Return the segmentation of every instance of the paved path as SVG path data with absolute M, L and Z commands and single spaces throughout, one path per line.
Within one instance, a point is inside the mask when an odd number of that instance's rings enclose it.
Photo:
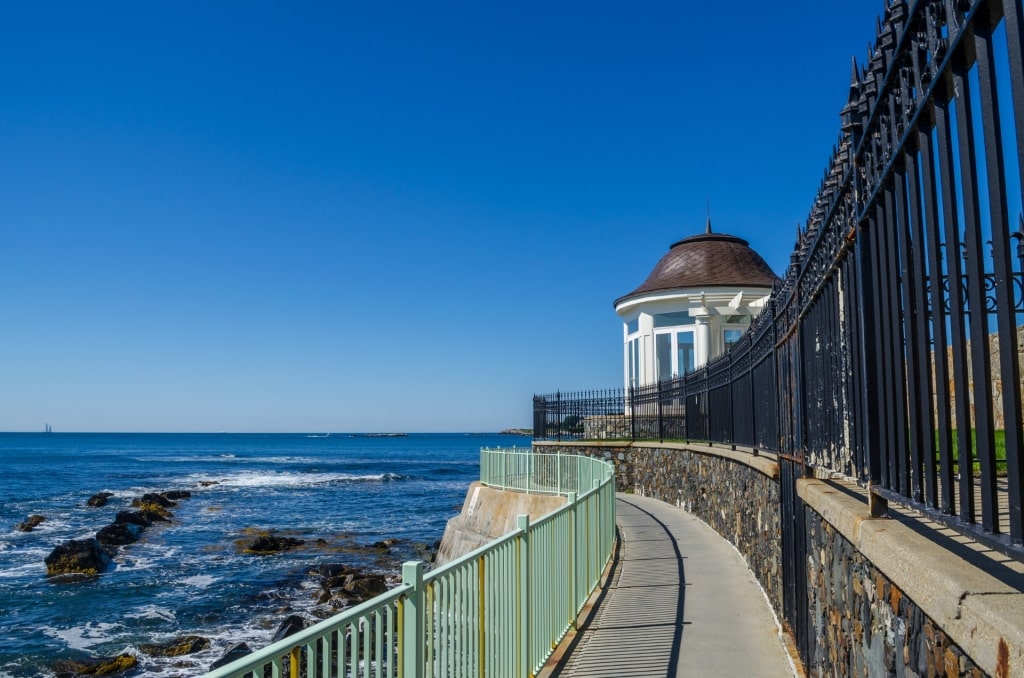
M 619 493 L 616 506 L 621 548 L 614 574 L 594 612 L 573 641 L 566 657 L 551 675 L 562 678 L 614 678 L 700 676 L 791 677 L 794 672 L 767 601 L 742 558 L 730 544 L 699 519 L 668 504 L 656 500 Z

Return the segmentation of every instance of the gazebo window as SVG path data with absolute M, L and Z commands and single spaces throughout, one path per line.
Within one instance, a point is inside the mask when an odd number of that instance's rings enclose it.
M 695 368 L 695 357 L 694 332 L 679 332 L 676 335 L 677 351 L 676 349 L 677 365 L 678 374 L 686 374 L 692 372 Z
M 693 371 L 695 366 L 694 331 L 656 332 L 656 352 L 658 380 L 665 381 Z
M 655 328 L 691 325 L 694 324 L 694 319 L 685 311 L 679 312 L 657 313 L 653 317 Z
M 724 330 L 724 339 L 725 349 L 728 350 L 739 341 L 745 330 L 739 329 L 728 328 Z

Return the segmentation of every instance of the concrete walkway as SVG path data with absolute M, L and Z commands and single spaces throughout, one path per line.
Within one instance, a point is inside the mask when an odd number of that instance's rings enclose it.
M 613 574 L 591 615 L 568 644 L 558 663 L 541 674 L 563 678 L 612 678 L 700 676 L 789 677 L 795 674 L 768 602 L 739 553 L 724 539 L 696 517 L 661 501 L 618 493 L 616 510 L 621 547 Z

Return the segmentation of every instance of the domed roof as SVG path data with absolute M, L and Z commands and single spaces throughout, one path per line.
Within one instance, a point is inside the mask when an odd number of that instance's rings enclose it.
M 654 292 L 688 288 L 702 288 L 720 286 L 759 287 L 771 288 L 779 279 L 760 255 L 750 248 L 747 241 L 731 235 L 712 233 L 709 222 L 706 233 L 689 237 L 674 243 L 653 269 L 649 276 L 638 288 L 614 302 L 615 307 L 628 300 Z

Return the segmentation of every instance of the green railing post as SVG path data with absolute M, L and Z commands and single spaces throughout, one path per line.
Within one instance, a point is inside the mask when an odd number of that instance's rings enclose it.
M 517 622 L 518 640 L 516 644 L 518 669 L 515 675 L 520 676 L 531 676 L 530 657 L 531 612 L 530 607 L 531 585 L 530 551 L 529 547 L 530 537 L 529 514 L 520 514 L 517 518 L 517 526 L 520 532 L 517 541 L 517 586 L 519 594 L 517 604 L 518 617 Z
M 568 600 L 569 598 L 568 622 L 571 629 L 577 629 L 577 583 L 576 578 L 577 556 L 577 496 L 575 492 L 570 492 L 567 497 L 570 508 L 569 535 L 568 541 L 570 546 L 568 551 L 569 567 Z
M 423 563 L 419 561 L 410 561 L 403 564 L 402 571 L 403 585 L 411 586 L 408 597 L 404 601 L 401 642 L 399 652 L 402 659 L 402 669 L 401 678 L 424 678 L 424 643 L 425 609 L 423 578 Z
M 526 482 L 526 493 L 530 495 L 531 484 L 534 468 L 534 459 L 535 455 L 531 452 L 532 453 L 526 456 L 526 468 L 527 475 Z
M 556 449 L 556 478 L 557 476 L 556 484 L 557 488 L 556 491 L 558 495 L 562 495 L 562 479 L 561 458 L 560 449 Z

